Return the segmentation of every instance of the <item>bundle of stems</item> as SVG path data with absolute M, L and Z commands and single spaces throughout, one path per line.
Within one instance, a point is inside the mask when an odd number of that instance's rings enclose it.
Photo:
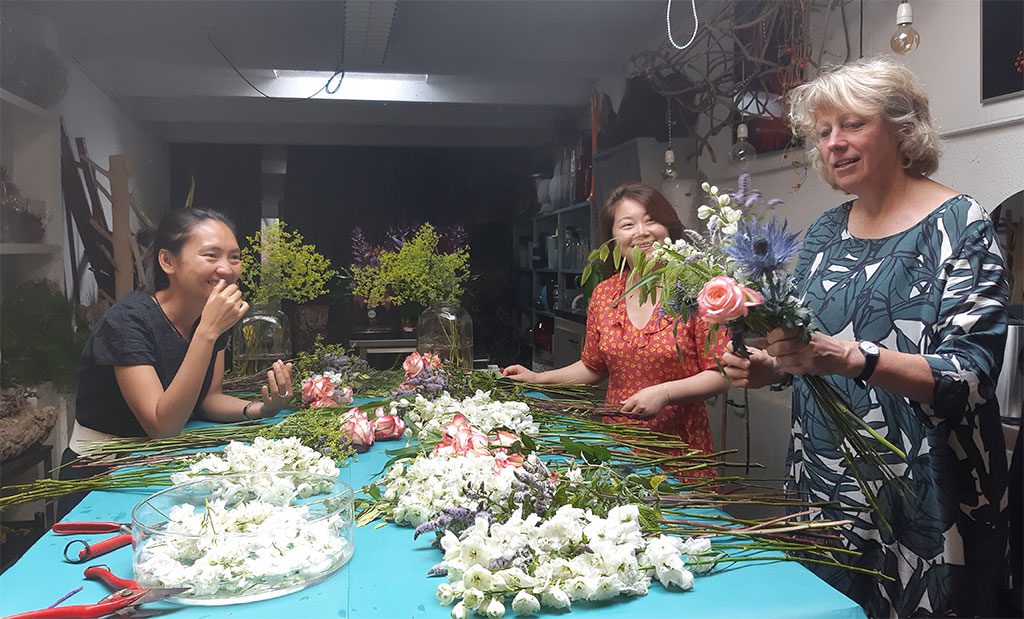
M 100 475 L 81 479 L 63 480 L 44 478 L 31 483 L 0 487 L 0 509 L 35 501 L 51 501 L 70 494 L 96 490 L 133 489 L 171 485 L 170 474 L 184 467 L 172 462 L 157 463 L 143 469 L 117 470 Z

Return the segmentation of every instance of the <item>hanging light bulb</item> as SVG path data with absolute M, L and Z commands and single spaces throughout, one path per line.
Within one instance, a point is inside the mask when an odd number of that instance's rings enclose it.
M 675 167 L 675 155 L 673 150 L 670 148 L 665 151 L 664 160 L 664 166 L 661 173 L 662 178 L 666 180 L 674 180 L 678 178 L 678 173 Z
M 742 164 L 747 164 L 753 161 L 757 158 L 757 152 L 753 145 L 748 141 L 748 129 L 746 123 L 740 123 L 736 128 L 737 140 L 730 152 L 730 156 L 733 161 Z
M 908 0 L 903 0 L 898 6 L 896 20 L 897 28 L 890 41 L 891 50 L 898 54 L 906 54 L 912 52 L 918 48 L 920 41 L 920 34 L 912 27 L 913 19 L 913 13 L 912 8 Z

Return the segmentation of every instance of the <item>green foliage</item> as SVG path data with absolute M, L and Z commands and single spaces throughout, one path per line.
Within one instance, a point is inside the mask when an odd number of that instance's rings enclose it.
M 52 282 L 35 280 L 4 288 L 0 302 L 0 386 L 7 387 L 15 385 L 31 386 L 52 380 L 59 389 L 70 390 L 75 386 L 83 347 L 89 333 L 83 322 L 76 320 L 75 307 Z
M 387 304 L 399 305 L 411 303 L 427 306 L 436 302 L 458 302 L 462 296 L 463 288 L 469 277 L 469 246 L 461 247 L 450 253 L 440 253 L 437 248 L 439 236 L 432 224 L 424 224 L 410 241 L 406 242 L 398 251 L 385 251 L 380 253 L 380 266 L 353 266 L 353 294 L 365 299 L 366 306 L 372 308 Z
M 331 266 L 330 260 L 318 252 L 313 244 L 303 244 L 303 237 L 299 232 L 287 230 L 284 222 L 278 222 L 247 238 L 248 244 L 242 251 L 242 284 L 251 294 L 251 302 L 260 304 L 287 299 L 299 303 L 311 301 L 327 293 L 330 280 L 339 274 Z
M 335 409 L 305 409 L 294 412 L 279 423 L 266 426 L 259 431 L 259 435 L 269 439 L 279 439 L 293 437 L 298 438 L 300 442 L 332 459 L 339 465 L 344 465 L 354 452 L 346 436 L 342 431 L 340 418 L 342 411 Z

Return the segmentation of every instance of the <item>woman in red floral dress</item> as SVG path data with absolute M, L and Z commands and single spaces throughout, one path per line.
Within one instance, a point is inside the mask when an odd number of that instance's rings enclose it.
M 613 276 L 597 285 L 590 301 L 585 342 L 580 361 L 559 369 L 537 373 L 518 364 L 505 368 L 503 374 L 515 380 L 544 384 L 561 383 L 596 384 L 608 378 L 607 402 L 608 406 L 619 406 L 629 417 L 607 416 L 605 422 L 630 423 L 677 436 L 690 447 L 706 452 L 714 450 L 704 399 L 728 390 L 728 383 L 718 370 L 715 361 L 727 339 L 722 333 L 718 339 L 721 344 L 705 355 L 707 325 L 696 318 L 680 323 L 674 334 L 673 321 L 661 309 L 658 301 L 641 303 L 637 291 L 617 303 L 625 289 L 633 248 L 638 247 L 650 254 L 653 242 L 682 236 L 683 226 L 670 203 L 658 191 L 639 183 L 628 183 L 613 191 L 601 213 L 601 230 L 612 239 L 627 262 L 627 274 Z

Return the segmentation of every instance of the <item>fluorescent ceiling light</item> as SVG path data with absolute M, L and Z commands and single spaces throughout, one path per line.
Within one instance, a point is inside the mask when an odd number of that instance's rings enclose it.
M 389 82 L 425 82 L 429 79 L 427 74 L 387 73 L 344 72 L 344 80 L 351 80 L 382 81 Z M 280 78 L 317 78 L 325 80 L 331 77 L 333 73 L 329 71 L 312 71 L 296 70 L 274 69 L 274 76 Z

